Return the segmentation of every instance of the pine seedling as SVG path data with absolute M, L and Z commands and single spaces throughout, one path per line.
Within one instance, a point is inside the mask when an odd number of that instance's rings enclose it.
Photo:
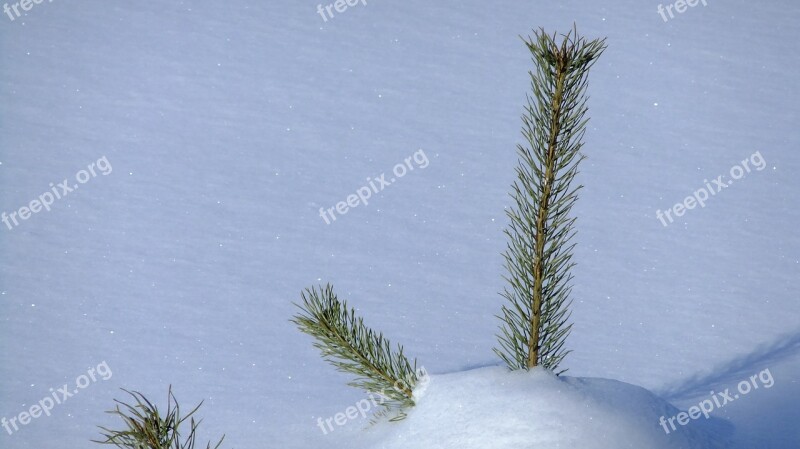
M 605 40 L 587 41 L 579 36 L 576 29 L 564 36 L 560 43 L 541 29 L 523 41 L 531 52 L 535 70 L 530 72 L 533 95 L 527 95 L 527 105 L 522 119 L 525 144 L 517 147 L 519 159 L 511 194 L 514 204 L 506 211 L 511 223 L 505 231 L 508 241 L 504 256 L 507 286 L 501 295 L 508 301 L 502 310 L 499 346 L 495 351 L 511 370 L 542 366 L 559 374 L 558 365 L 568 353 L 563 346 L 571 328 L 568 309 L 570 304 L 572 257 L 575 218 L 569 216 L 581 186 L 572 186 L 582 157 L 581 151 L 585 126 L 587 76 L 590 68 L 605 49 Z
M 303 332 L 310 335 L 316 339 L 314 346 L 320 350 L 324 359 L 331 363 L 340 371 L 349 373 L 357 376 L 348 385 L 381 395 L 384 399 L 385 412 L 396 411 L 401 419 L 404 415 L 402 410 L 414 406 L 413 391 L 418 379 L 417 365 L 416 359 L 412 362 L 404 355 L 402 346 L 398 345 L 396 351 L 392 351 L 392 346 L 388 339 L 364 325 L 363 318 L 356 316 L 354 309 L 348 309 L 346 302 L 339 300 L 333 291 L 333 287 L 329 284 L 324 287 L 306 289 L 301 295 L 302 304 L 296 304 L 302 311 L 291 320 Z
M 121 430 L 112 430 L 101 426 L 103 440 L 91 440 L 96 443 L 114 445 L 121 449 L 194 449 L 197 442 L 197 429 L 201 421 L 195 421 L 193 416 L 201 406 L 202 402 L 185 415 L 181 414 L 180 406 L 170 387 L 168 393 L 167 410 L 164 414 L 142 394 L 122 389 L 132 397 L 135 403 L 131 404 L 116 400 L 116 409 L 106 412 L 120 417 L 125 424 L 125 428 Z M 189 419 L 186 439 L 181 439 L 182 426 Z M 224 435 L 213 448 L 218 449 L 224 439 Z M 205 449 L 213 449 L 208 442 Z

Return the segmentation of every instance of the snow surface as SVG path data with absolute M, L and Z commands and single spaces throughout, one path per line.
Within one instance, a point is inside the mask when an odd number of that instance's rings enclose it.
M 439 447 L 473 449 L 558 448 L 612 449 L 633 448 L 724 448 L 729 436 L 729 427 L 723 422 L 700 420 L 684 431 L 665 433 L 658 424 L 660 416 L 672 417 L 678 413 L 677 409 L 641 387 L 607 379 L 558 377 L 544 370 L 510 373 L 503 367 L 492 367 L 440 376 L 432 376 L 425 392 L 407 418 L 397 424 L 379 425 L 365 433 L 379 442 L 370 447 L 386 449 L 419 449 Z
M 9 231 L 0 223 L 0 417 L 12 418 L 105 361 L 112 372 L 10 435 L 0 429 L 0 448 L 82 447 L 99 435 L 95 426 L 117 424 L 106 413 L 123 386 L 162 399 L 170 383 L 182 404 L 205 401 L 203 432 L 209 439 L 226 432 L 226 447 L 350 448 L 368 421 L 352 422 L 325 436 L 316 425 L 361 400 L 365 394 L 345 386 L 348 379 L 321 361 L 311 342 L 288 322 L 303 287 L 330 281 L 372 326 L 399 343 L 435 376 L 493 365 L 501 297 L 505 216 L 530 62 L 519 36 L 538 26 L 565 32 L 575 22 L 584 37 L 608 36 L 608 49 L 590 74 L 589 124 L 580 181 L 585 187 L 575 210 L 578 222 L 571 354 L 564 363 L 570 376 L 605 378 L 642 386 L 683 410 L 767 368 L 776 382 L 713 412 L 733 425 L 733 448 L 794 448 L 799 444 L 800 305 L 794 285 L 800 271 L 798 90 L 797 81 L 800 3 L 709 0 L 664 23 L 654 1 L 477 2 L 369 1 L 323 22 L 312 2 L 185 1 L 136 3 L 88 0 L 39 3 L 14 22 L 0 14 L 0 212 L 11 213 L 104 156 L 113 168 Z M 759 150 L 767 163 L 665 228 L 655 216 Z M 422 148 L 430 161 L 328 226 L 318 215 Z

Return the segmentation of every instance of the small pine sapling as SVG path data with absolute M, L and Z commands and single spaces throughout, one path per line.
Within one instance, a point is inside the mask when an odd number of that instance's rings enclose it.
M 103 440 L 91 440 L 96 443 L 113 445 L 121 449 L 194 449 L 197 442 L 197 430 L 201 421 L 195 421 L 194 415 L 200 407 L 202 402 L 186 414 L 181 413 L 180 405 L 174 395 L 170 386 L 167 397 L 167 409 L 163 413 L 141 393 L 122 389 L 133 398 L 134 404 L 116 400 L 116 409 L 106 412 L 121 417 L 126 427 L 116 431 L 101 426 Z M 188 433 L 182 436 L 181 432 L 187 427 L 183 425 L 188 421 Z M 224 435 L 213 448 L 218 449 L 224 440 Z M 211 442 L 207 442 L 206 449 L 212 449 Z
M 291 320 L 303 332 L 315 338 L 314 346 L 321 350 L 323 357 L 341 371 L 353 374 L 356 378 L 347 384 L 374 394 L 378 393 L 383 397 L 384 412 L 395 413 L 394 419 L 405 416 L 403 410 L 414 406 L 413 391 L 419 377 L 416 359 L 410 362 L 404 354 L 402 346 L 398 345 L 396 351 L 392 349 L 390 341 L 365 325 L 362 318 L 355 315 L 355 310 L 348 308 L 345 301 L 340 301 L 335 294 L 331 285 L 323 287 L 306 289 L 301 295 L 302 304 L 296 304 L 302 311 Z

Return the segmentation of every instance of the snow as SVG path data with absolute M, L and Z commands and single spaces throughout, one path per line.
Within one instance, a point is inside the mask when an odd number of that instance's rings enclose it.
M 354 447 L 368 420 L 355 420 L 326 436 L 316 424 L 366 397 L 320 359 L 310 340 L 288 322 L 303 287 L 329 282 L 373 326 L 403 347 L 433 374 L 428 399 L 464 371 L 494 365 L 502 275 L 503 231 L 530 62 L 519 36 L 538 26 L 564 32 L 575 23 L 586 38 L 608 36 L 608 49 L 590 73 L 589 122 L 580 181 L 585 187 L 574 210 L 578 217 L 571 353 L 563 363 L 570 377 L 612 379 L 645 388 L 683 410 L 768 368 L 775 386 L 759 389 L 711 414 L 733 426 L 731 448 L 790 448 L 800 443 L 798 303 L 794 285 L 800 271 L 798 122 L 797 48 L 800 7 L 796 2 L 707 2 L 664 22 L 654 2 L 458 2 L 367 2 L 324 21 L 309 2 L 181 1 L 146 5 L 88 0 L 78 3 L 42 2 L 14 21 L 0 17 L 0 212 L 14 212 L 105 156 L 112 168 L 10 230 L 0 223 L 0 417 L 11 419 L 105 362 L 114 376 L 94 380 L 66 401 L 10 434 L 0 429 L 0 448 L 81 447 L 115 421 L 105 413 L 126 387 L 163 401 L 170 383 L 182 404 L 203 403 L 201 432 L 211 438 L 226 433 L 226 447 Z M 767 163 L 665 228 L 655 216 L 758 151 Z M 429 167 L 414 171 L 327 226 L 319 214 L 419 150 L 428 155 Z M 619 424 L 633 428 L 625 407 L 615 407 Z M 576 406 L 573 391 L 558 402 Z M 544 395 L 552 380 L 539 379 Z
M 511 372 L 501 367 L 490 367 L 431 377 L 427 390 L 406 419 L 396 424 L 382 424 L 367 430 L 366 434 L 381 441 L 370 447 L 385 449 L 445 447 L 475 449 L 488 447 L 500 449 L 550 447 L 601 449 L 642 448 L 703 448 L 726 447 L 729 427 L 717 420 L 698 423 L 687 431 L 666 433 L 658 424 L 660 416 L 672 417 L 679 412 L 676 408 L 640 387 L 608 379 L 559 377 L 543 369 Z

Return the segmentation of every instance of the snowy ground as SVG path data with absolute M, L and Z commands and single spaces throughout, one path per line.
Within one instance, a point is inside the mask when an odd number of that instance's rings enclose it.
M 19 18 L 0 17 L 0 212 L 14 213 L 67 179 L 79 188 L 15 226 L 0 225 L 0 350 L 0 418 L 14 418 L 65 385 L 80 392 L 10 435 L 0 429 L 0 448 L 88 447 L 98 424 L 116 425 L 104 412 L 125 387 L 161 399 L 170 383 L 186 405 L 205 399 L 203 429 L 209 438 L 227 432 L 226 447 L 346 447 L 367 421 L 351 422 L 324 436 L 316 421 L 337 414 L 364 397 L 318 357 L 309 340 L 288 322 L 302 288 L 328 280 L 374 326 L 405 346 L 434 375 L 498 364 L 493 352 L 500 305 L 502 236 L 530 61 L 518 36 L 538 27 L 565 32 L 575 22 L 587 38 L 608 36 L 608 49 L 591 73 L 589 126 L 580 181 L 585 185 L 579 204 L 571 354 L 564 363 L 571 376 L 610 378 L 645 387 L 683 410 L 768 368 L 775 379 L 772 388 L 755 390 L 713 413 L 735 426 L 736 448 L 792 448 L 799 444 L 800 306 L 793 283 L 800 271 L 798 112 L 799 3 L 707 0 L 664 22 L 654 1 L 476 2 L 368 1 L 324 21 L 311 2 L 186 1 L 142 4 L 96 1 L 35 3 Z M 666 227 L 656 218 L 656 210 L 666 210 L 758 151 L 765 163 Z M 421 150 L 428 161 L 328 226 L 318 214 Z

